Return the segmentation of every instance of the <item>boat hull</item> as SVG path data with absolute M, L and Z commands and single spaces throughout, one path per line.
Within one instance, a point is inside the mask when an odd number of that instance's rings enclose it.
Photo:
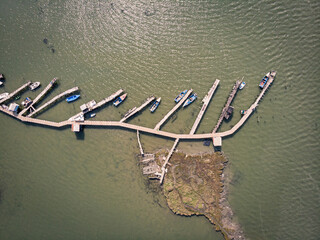
M 197 98 L 197 94 L 194 94 L 188 98 L 184 104 L 183 107 L 185 107 L 189 105 L 194 102 Z
M 69 103 L 75 101 L 78 99 L 79 99 L 80 95 L 74 95 L 69 97 L 65 100 Z
M 187 92 L 187 90 L 185 90 L 179 94 L 175 99 L 175 102 L 178 103 L 184 96 Z

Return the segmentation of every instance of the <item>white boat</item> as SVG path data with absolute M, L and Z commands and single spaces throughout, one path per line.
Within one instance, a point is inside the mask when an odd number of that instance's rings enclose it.
M 93 113 L 91 114 L 90 115 L 91 119 L 92 118 L 96 116 L 96 115 L 97 114 Z
M 240 90 L 244 88 L 246 84 L 243 80 L 243 83 L 242 81 L 239 87 Z
M 0 100 L 5 98 L 10 94 L 8 93 L 4 93 L 0 94 Z
M 0 85 L 1 87 L 4 83 L 0 81 Z
M 39 82 L 35 82 L 33 83 L 29 86 L 30 90 L 34 90 L 38 88 L 39 87 L 41 83 Z

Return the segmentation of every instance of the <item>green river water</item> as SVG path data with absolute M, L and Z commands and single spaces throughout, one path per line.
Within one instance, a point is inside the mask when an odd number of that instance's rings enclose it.
M 260 104 L 256 112 L 234 136 L 224 139 L 222 149 L 229 158 L 229 169 L 233 175 L 229 198 L 232 208 L 248 239 L 269 240 L 320 239 L 320 153 L 319 144 L 320 110 L 319 105 L 320 69 L 320 2 L 315 0 L 253 1 L 160 1 L 46 0 L 0 0 L 0 72 L 4 73 L 7 79 L 0 92 L 11 92 L 27 81 L 40 81 L 43 89 L 54 76 L 59 78 L 59 85 L 44 101 L 71 87 L 78 86 L 81 90 L 81 99 L 71 104 L 62 102 L 40 115 L 41 119 L 62 121 L 79 112 L 80 105 L 93 99 L 99 101 L 122 87 L 128 94 L 128 98 L 118 109 L 110 105 L 98 111 L 95 120 L 119 120 L 122 114 L 151 95 L 162 96 L 161 105 L 153 115 L 147 110 L 128 122 L 152 128 L 174 105 L 173 98 L 184 89 L 193 88 L 200 98 L 187 108 L 179 111 L 175 120 L 166 123 L 162 130 L 180 133 L 189 133 L 201 105 L 201 101 L 216 78 L 222 80 L 197 131 L 202 134 L 212 130 L 235 80 L 244 78 L 248 85 L 238 93 L 233 103 L 235 112 L 231 121 L 222 125 L 220 131 L 227 130 L 240 119 L 240 110 L 250 106 L 259 92 L 258 83 L 268 70 L 277 70 L 276 80 Z M 78 137 L 67 128 L 61 130 L 24 124 L 0 113 L 0 240 L 31 239 L 210 239 L 222 240 L 222 235 L 214 231 L 213 226 L 203 217 L 182 217 L 174 215 L 168 208 L 161 194 L 150 191 L 137 163 L 138 146 L 135 132 L 120 129 L 86 128 Z M 161 148 L 170 148 L 174 141 L 143 134 L 141 140 L 146 151 L 151 152 Z M 179 143 L 178 148 L 187 152 L 211 151 L 213 146 L 205 147 L 202 141 Z M 23 93 L 21 99 L 27 96 L 34 98 L 40 91 Z

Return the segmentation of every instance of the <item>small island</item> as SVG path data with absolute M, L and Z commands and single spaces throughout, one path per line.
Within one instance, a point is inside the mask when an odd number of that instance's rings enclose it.
M 162 191 L 166 199 L 168 207 L 176 214 L 181 216 L 204 215 L 215 227 L 216 231 L 220 231 L 226 240 L 233 239 L 241 240 L 245 239 L 244 234 L 239 224 L 233 220 L 233 213 L 227 199 L 227 194 L 228 190 L 224 170 L 228 162 L 227 158 L 220 152 L 208 153 L 204 153 L 193 155 L 188 155 L 182 151 L 177 151 L 171 155 L 169 167 L 167 169 L 166 178 L 164 179 Z M 169 153 L 167 150 L 160 150 L 154 154 L 154 160 L 141 162 L 145 174 L 149 174 L 152 169 L 156 170 L 160 168 Z

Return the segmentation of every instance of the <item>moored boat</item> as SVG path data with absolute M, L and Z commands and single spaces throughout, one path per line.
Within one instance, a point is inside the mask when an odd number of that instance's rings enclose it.
M 115 100 L 114 99 L 113 105 L 117 107 L 117 106 L 123 102 L 127 96 L 127 93 L 126 93 L 122 95 Z
M 160 103 L 161 99 L 161 97 L 159 97 L 152 105 L 150 108 L 150 111 L 153 113 L 158 107 Z
M 10 94 L 6 92 L 1 94 L 0 95 L 0 100 L 5 98 Z
M 240 90 L 244 88 L 246 84 L 244 81 L 242 81 L 239 87 Z
M 189 105 L 197 99 L 197 94 L 195 93 L 191 95 L 186 101 L 183 105 L 183 107 L 185 107 Z
M 27 107 L 33 102 L 31 98 L 29 97 L 27 97 L 23 102 L 22 100 L 22 105 L 25 107 Z
M 96 116 L 96 115 L 97 114 L 93 113 L 91 114 L 90 115 L 91 119 L 92 118 Z
M 175 99 L 175 102 L 178 103 L 184 96 L 187 92 L 187 90 L 182 91 Z
M 30 90 L 34 90 L 38 88 L 41 84 L 40 82 L 36 82 L 32 83 L 29 87 Z
M 245 115 L 247 112 L 247 110 L 241 110 L 240 113 L 241 115 Z
M 75 95 L 71 96 L 67 98 L 66 97 L 66 101 L 69 103 L 72 102 L 76 100 L 81 96 L 79 95 Z
M 5 80 L 5 78 L 3 74 L 0 74 L 0 80 Z
M 4 83 L 0 81 L 0 85 L 1 87 Z
M 268 72 L 262 79 L 259 84 L 259 86 L 262 90 L 269 79 L 270 77 L 270 72 Z

